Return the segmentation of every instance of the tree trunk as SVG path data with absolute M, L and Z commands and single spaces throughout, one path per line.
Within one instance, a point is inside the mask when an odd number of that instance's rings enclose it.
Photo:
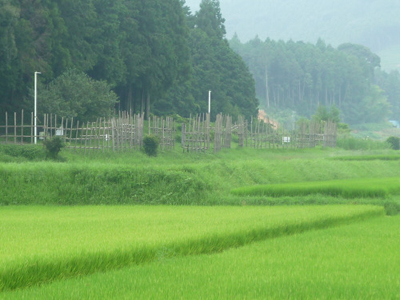
M 267 108 L 271 107 L 270 106 L 269 92 L 268 79 L 267 67 L 265 72 L 266 78 L 266 96 Z
M 132 96 L 132 84 L 129 84 L 128 88 L 127 103 L 128 101 L 127 109 L 131 114 L 133 110 L 134 112 L 134 108 Z

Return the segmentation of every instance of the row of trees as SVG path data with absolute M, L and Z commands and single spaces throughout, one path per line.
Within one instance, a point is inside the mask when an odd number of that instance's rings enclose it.
M 178 114 L 184 116 L 207 111 L 207 91 L 212 90 L 212 117 L 221 112 L 234 115 L 242 114 L 248 117 L 255 114 L 258 104 L 255 94 L 254 82 L 247 67 L 238 54 L 231 50 L 225 36 L 225 26 L 217 0 L 203 0 L 198 13 L 192 14 L 183 0 L 0 0 L 0 110 L 15 111 L 24 108 L 31 112 L 32 103 L 33 73 L 40 70 L 38 93 L 39 112 L 50 112 L 87 121 L 113 111 L 113 108 L 135 112 L 145 112 L 147 116 L 153 111 L 158 114 Z M 89 92 L 88 86 L 95 87 Z
M 381 122 L 388 118 L 399 119 L 400 91 L 400 74 L 396 71 L 389 73 L 380 70 L 380 58 L 363 45 L 344 44 L 334 48 L 320 40 L 314 45 L 309 43 L 288 41 L 288 42 L 267 40 L 262 42 L 258 37 L 244 44 L 242 44 L 236 35 L 230 40 L 231 47 L 244 58 L 255 79 L 257 95 L 263 107 L 270 111 L 275 108 L 291 110 L 302 116 L 310 117 L 320 105 L 328 107 L 336 106 L 341 112 L 341 117 L 344 122 L 351 124 L 370 122 Z

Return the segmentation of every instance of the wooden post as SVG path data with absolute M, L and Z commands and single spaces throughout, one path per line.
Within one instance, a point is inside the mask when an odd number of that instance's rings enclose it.
M 24 111 L 22 108 L 21 115 L 21 132 L 20 130 L 21 134 L 21 144 L 23 144 L 24 132 Z
M 31 144 L 33 144 L 33 132 L 34 124 L 33 120 L 34 116 L 33 117 L 33 112 L 31 112 Z
M 6 125 L 5 123 L 6 133 L 6 144 L 8 141 L 8 114 L 6 111 L 5 115 L 5 119 Z
M 76 133 L 75 138 L 76 136 L 75 141 L 75 152 L 77 148 L 78 137 L 79 125 L 79 121 L 78 119 L 76 129 Z
M 16 112 L 14 112 L 14 143 L 17 143 L 17 127 L 16 116 Z

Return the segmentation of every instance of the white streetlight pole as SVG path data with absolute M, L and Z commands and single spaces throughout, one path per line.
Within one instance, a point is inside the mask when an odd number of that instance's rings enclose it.
M 211 103 L 211 91 L 209 91 L 208 100 L 208 112 L 210 115 Z
M 39 72 L 34 72 L 34 144 L 37 144 L 37 74 L 42 74 Z

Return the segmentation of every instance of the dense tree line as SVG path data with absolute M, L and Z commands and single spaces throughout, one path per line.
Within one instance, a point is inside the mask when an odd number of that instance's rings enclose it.
M 39 112 L 54 108 L 53 112 L 90 120 L 114 108 L 149 114 L 153 111 L 160 114 L 177 114 L 184 115 L 206 112 L 208 89 L 213 91 L 213 114 L 219 113 L 254 115 L 258 105 L 255 95 L 254 82 L 250 73 L 240 56 L 230 49 L 225 36 L 224 22 L 219 7 L 219 0 L 203 0 L 200 10 L 193 15 L 182 0 L 4 0 L 0 0 L 0 110 L 12 112 L 24 108 L 31 112 L 33 77 L 34 71 L 40 71 L 38 98 L 42 96 L 43 102 L 39 102 Z M 118 105 L 112 91 L 96 102 L 95 93 L 85 93 L 76 89 L 86 89 L 97 81 L 95 91 L 104 93 L 111 88 L 119 98 Z M 82 112 L 71 107 L 72 101 L 81 102 Z M 75 84 L 76 80 L 84 80 L 84 84 Z
M 289 42 L 267 40 L 263 42 L 258 38 L 242 44 L 236 35 L 230 41 L 231 47 L 244 58 L 255 79 L 257 95 L 263 107 L 270 109 L 274 108 L 291 110 L 302 116 L 311 117 L 320 105 L 327 107 L 335 106 L 340 110 L 342 121 L 351 124 L 369 122 L 379 122 L 389 118 L 399 119 L 399 114 L 400 95 L 399 91 L 400 79 L 398 72 L 387 73 L 380 70 L 380 58 L 364 46 L 352 44 L 344 44 L 334 48 L 320 40 L 314 45 L 309 43 L 288 41 Z

